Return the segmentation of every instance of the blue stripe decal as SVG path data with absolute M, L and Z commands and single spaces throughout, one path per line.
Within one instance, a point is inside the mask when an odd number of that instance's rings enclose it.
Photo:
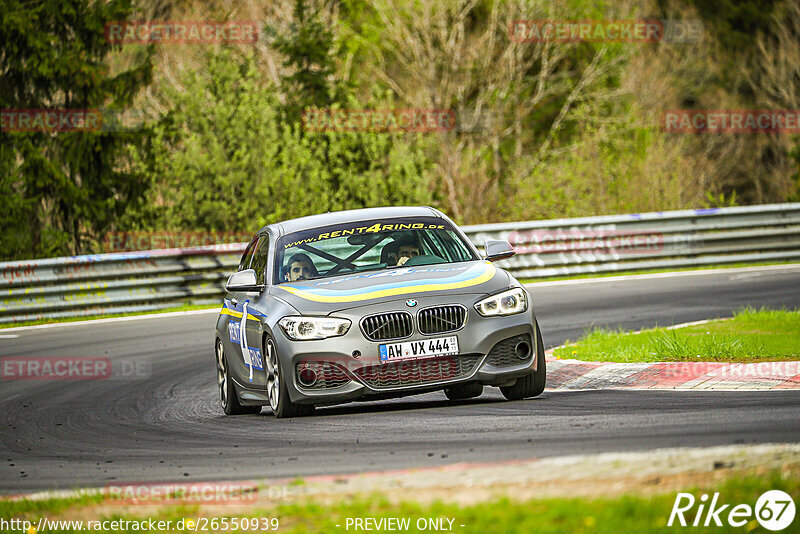
M 290 288 L 317 295 L 344 296 L 351 296 L 379 290 L 399 288 L 411 288 L 415 286 L 426 285 L 433 283 L 437 284 L 458 282 L 472 279 L 478 274 L 482 273 L 486 270 L 484 265 L 476 265 L 468 269 L 460 268 L 454 269 L 462 272 L 452 276 L 440 278 L 428 278 L 420 280 L 403 281 L 374 285 L 370 285 L 362 288 L 350 289 L 341 289 L 329 288 L 326 282 L 324 287 L 302 286 L 287 284 L 282 284 L 283 287 Z M 400 274 L 390 275 L 383 275 L 383 277 L 391 277 L 417 273 L 435 271 L 432 269 L 428 270 L 418 270 L 401 272 Z M 340 281 L 343 282 L 347 281 L 347 278 Z M 376 278 L 373 274 L 372 278 Z

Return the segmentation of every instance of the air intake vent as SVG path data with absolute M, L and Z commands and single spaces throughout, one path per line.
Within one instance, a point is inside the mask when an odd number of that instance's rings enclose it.
M 487 363 L 498 367 L 518 365 L 530 360 L 532 353 L 531 335 L 525 334 L 505 339 L 497 343 L 491 350 L 488 356 Z M 522 342 L 527 348 L 527 352 L 522 353 L 523 357 L 518 353 L 517 348 Z
M 453 356 L 420 360 L 391 362 L 379 365 L 363 367 L 355 370 L 355 374 L 365 383 L 375 389 L 388 389 L 412 385 L 455 380 L 468 376 L 472 373 L 480 359 L 481 355 L 467 354 L 469 355 Z
M 424 334 L 435 334 L 455 331 L 464 326 L 467 312 L 463 306 L 455 305 L 422 309 L 418 315 L 418 327 L 420 332 Z
M 367 339 L 374 341 L 382 341 L 398 339 L 409 337 L 412 333 L 412 318 L 410 314 L 406 312 L 393 312 L 373 315 L 365 317 L 361 322 L 361 329 Z
M 303 361 L 297 363 L 296 370 L 298 381 L 303 388 L 310 389 L 330 389 L 339 387 L 351 381 L 346 372 L 337 365 L 333 363 L 320 361 Z M 303 375 L 304 371 L 309 376 L 314 378 L 313 382 L 303 381 Z

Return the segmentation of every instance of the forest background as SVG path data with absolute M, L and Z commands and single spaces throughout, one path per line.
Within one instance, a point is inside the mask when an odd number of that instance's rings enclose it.
M 64 108 L 102 110 L 105 125 L 98 131 L 34 132 L 0 131 L 0 260 L 97 253 L 119 232 L 238 232 L 245 236 L 272 222 L 313 213 L 373 206 L 425 204 L 438 207 L 461 224 L 469 224 L 794 201 L 800 200 L 800 137 L 789 133 L 679 133 L 664 131 L 662 120 L 667 110 L 800 110 L 800 3 L 795 0 L 510 1 L 506 0 L 249 0 L 230 2 L 190 0 L 5 0 L 0 19 L 0 107 L 4 110 Z M 661 20 L 700 28 L 690 39 L 661 39 L 657 41 L 529 41 L 511 38 L 517 20 Z M 253 21 L 260 30 L 256 42 L 223 44 L 115 43 L 106 37 L 109 23 L 139 21 Z M 309 109 L 451 110 L 456 121 L 452 128 L 426 132 L 313 131 L 302 124 Z

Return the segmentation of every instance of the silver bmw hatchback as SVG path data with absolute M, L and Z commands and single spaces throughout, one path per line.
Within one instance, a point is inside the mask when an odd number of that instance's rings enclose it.
M 485 386 L 496 386 L 509 401 L 535 397 L 544 391 L 546 376 L 544 349 L 530 294 L 512 275 L 492 263 L 515 254 L 509 242 L 487 241 L 483 258 L 459 228 L 440 211 L 427 207 L 395 207 L 344 211 L 300 218 L 266 226 L 249 242 L 236 272 L 228 278 L 223 305 L 215 329 L 217 380 L 222 408 L 227 415 L 257 413 L 268 404 L 276 417 L 311 415 L 315 406 L 380 399 L 443 390 L 448 399 L 457 400 L 480 396 Z

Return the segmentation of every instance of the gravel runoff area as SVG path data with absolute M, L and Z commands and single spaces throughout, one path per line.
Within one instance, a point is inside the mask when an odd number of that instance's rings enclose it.
M 700 448 L 673 448 L 639 452 L 607 453 L 485 463 L 463 463 L 440 467 L 341 475 L 308 477 L 304 479 L 270 479 L 232 482 L 202 483 L 220 488 L 246 489 L 249 494 L 245 499 L 233 497 L 232 502 L 199 505 L 203 512 L 209 514 L 224 510 L 228 514 L 256 509 L 268 509 L 276 505 L 311 501 L 321 504 L 331 504 L 355 497 L 378 496 L 392 502 L 411 501 L 425 503 L 440 501 L 467 505 L 502 497 L 523 500 L 545 497 L 608 497 L 625 494 L 650 495 L 669 493 L 693 487 L 712 488 L 733 476 L 760 474 L 779 469 L 788 477 L 800 477 L 800 444 L 761 444 L 757 445 L 736 445 Z M 120 511 L 135 503 L 116 504 L 111 500 L 65 514 L 75 517 Z M 74 496 L 77 492 L 59 491 L 25 495 L 29 500 Z M 106 490 L 82 490 L 89 494 Z
M 610 496 L 633 492 L 651 494 L 673 491 L 690 486 L 705 486 L 739 473 L 763 472 L 777 468 L 800 475 L 800 444 L 764 444 L 760 445 L 738 445 L 704 448 L 678 448 L 641 452 L 607 453 L 479 464 L 456 464 L 444 467 L 390 472 L 369 473 L 343 477 L 330 476 L 305 479 L 302 484 L 291 485 L 290 493 L 334 502 L 344 496 L 360 494 L 380 495 L 392 501 L 411 500 L 425 502 L 436 500 L 469 504 L 501 496 L 524 500 L 540 497 Z

